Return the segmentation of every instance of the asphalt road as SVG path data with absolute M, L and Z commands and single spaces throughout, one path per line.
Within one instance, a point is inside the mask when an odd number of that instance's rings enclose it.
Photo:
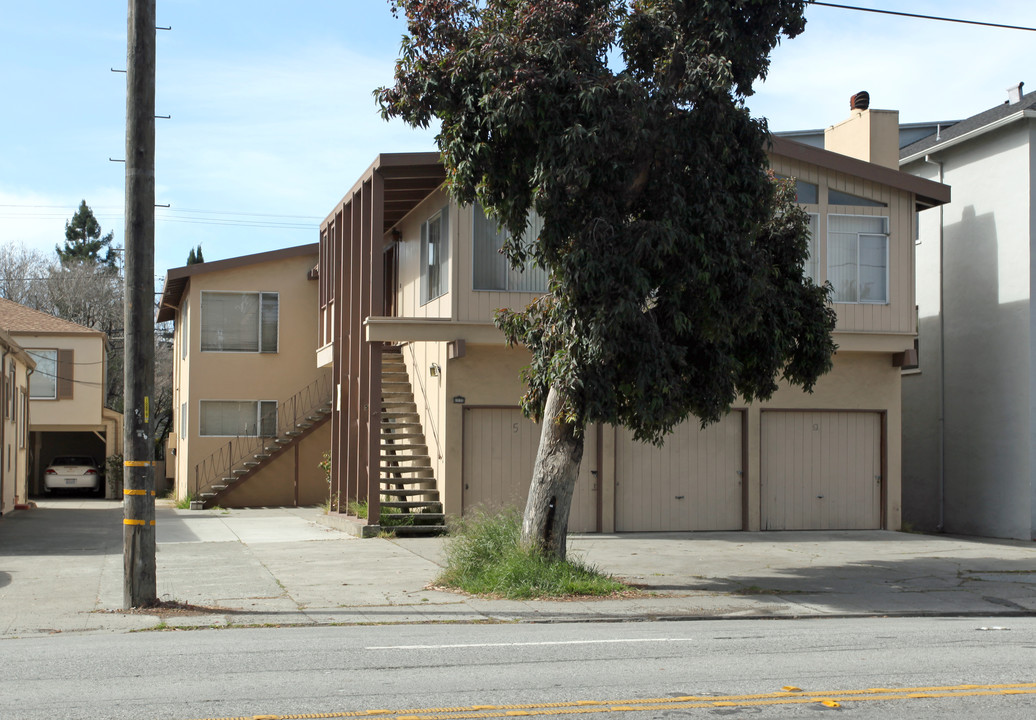
M 144 719 L 177 720 L 264 716 L 342 717 L 380 708 L 397 717 L 506 717 L 508 713 L 546 717 L 715 718 L 815 718 L 826 713 L 848 713 L 861 718 L 937 718 L 970 716 L 1006 719 L 1036 718 L 1036 618 L 963 619 L 843 619 L 542 624 L 538 625 L 429 625 L 234 629 L 50 636 L 0 640 L 0 716 L 5 720 Z

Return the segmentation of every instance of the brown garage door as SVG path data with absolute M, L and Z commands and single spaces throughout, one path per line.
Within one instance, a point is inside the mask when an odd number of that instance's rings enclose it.
M 877 412 L 798 412 L 764 411 L 761 416 L 761 440 L 762 526 L 763 530 L 832 529 L 879 529 L 881 521 L 881 414 Z
M 525 418 L 518 408 L 485 408 L 471 407 L 464 410 L 463 487 L 463 510 L 465 514 L 477 507 L 493 510 L 509 506 L 524 510 L 540 435 L 540 426 Z M 596 433 L 588 431 L 579 476 L 573 498 L 569 524 L 569 532 L 597 532 L 597 500 L 596 481 L 591 472 L 596 458 Z
M 742 496 L 743 466 L 742 411 L 733 411 L 719 422 L 703 429 L 693 420 L 679 426 L 668 438 L 662 448 L 635 441 L 630 431 L 618 429 L 616 439 L 616 530 L 621 532 L 648 531 L 709 531 L 742 529 Z

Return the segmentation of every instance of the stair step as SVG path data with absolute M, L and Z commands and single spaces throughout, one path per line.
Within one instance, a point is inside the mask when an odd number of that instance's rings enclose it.
M 250 469 L 236 468 L 231 472 L 235 475 L 242 476 L 248 474 L 250 471 Z
M 434 525 L 411 525 L 389 526 L 383 526 L 385 530 L 390 532 L 397 537 L 412 537 L 445 534 L 448 530 L 446 526 L 442 524 Z
M 246 461 L 241 464 L 245 468 L 253 468 L 259 466 L 261 463 L 258 461 Z
M 226 489 L 229 486 L 225 484 L 214 484 L 209 486 L 211 490 L 218 492 Z
M 404 450 L 408 451 L 421 450 L 425 455 L 427 452 L 427 445 L 423 443 L 399 443 L 385 442 L 385 436 L 383 436 L 381 446 L 382 450 Z M 401 434 L 394 434 L 388 437 L 395 439 L 401 437 Z M 420 435 L 415 433 L 415 437 Z
M 412 509 L 425 508 L 433 509 L 437 513 L 442 513 L 442 505 L 440 501 L 436 500 L 434 501 L 381 501 L 380 506 L 382 508 Z
M 423 455 L 419 454 L 415 455 L 404 455 L 382 454 L 380 458 L 383 463 L 387 461 L 430 461 L 431 459 L 429 455 Z
M 379 469 L 382 474 L 409 474 L 426 471 L 432 471 L 431 467 L 427 465 L 411 466 L 386 466 L 382 465 Z
M 421 428 L 421 424 L 418 422 L 406 422 L 386 421 L 384 420 L 380 423 L 383 436 L 389 431 L 393 429 L 406 429 Z M 399 437 L 400 435 L 396 433 L 388 433 L 393 437 Z M 416 433 L 419 435 L 423 436 L 423 433 Z
M 399 513 L 383 515 L 380 524 L 384 527 L 413 526 L 436 524 L 442 524 L 446 516 L 442 513 Z
M 289 438 L 293 438 L 298 436 L 302 434 L 302 432 L 298 430 L 289 430 L 283 434 Z M 279 438 L 276 442 L 280 442 L 283 440 Z
M 259 461 L 269 459 L 270 455 L 265 452 L 263 453 L 258 453 L 253 455 L 253 458 Z
M 384 496 L 405 497 L 412 497 L 418 495 L 438 495 L 438 491 L 434 488 L 422 489 L 412 488 L 394 489 L 390 489 L 382 487 L 379 491 L 379 494 Z
M 217 493 L 213 492 L 203 492 L 199 493 L 199 498 L 208 498 L 215 497 Z

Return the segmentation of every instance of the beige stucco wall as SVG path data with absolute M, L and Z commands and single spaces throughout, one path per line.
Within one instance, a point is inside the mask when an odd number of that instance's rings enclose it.
M 105 370 L 106 362 L 103 336 L 99 334 L 51 335 L 18 334 L 16 338 L 19 344 L 27 350 L 46 349 L 71 349 L 74 353 L 73 397 L 69 399 L 31 399 L 31 430 L 36 431 L 60 431 L 103 430 L 102 410 L 105 398 L 106 379 Z
M 175 479 L 176 496 L 181 499 L 189 492 L 195 495 L 195 467 L 236 439 L 226 437 L 202 437 L 198 435 L 201 400 L 250 400 L 283 402 L 329 373 L 329 369 L 317 369 L 313 359 L 317 344 L 317 283 L 306 276 L 317 260 L 315 254 L 249 265 L 237 268 L 191 276 L 176 318 L 174 377 Z M 228 352 L 201 352 L 200 347 L 202 300 L 205 291 L 226 292 L 274 292 L 279 293 L 278 351 L 274 353 Z M 283 461 L 279 459 L 247 482 L 258 485 L 284 485 L 283 475 L 274 468 Z M 186 405 L 186 437 L 181 436 L 182 407 Z M 182 352 L 186 341 L 186 359 Z M 248 496 L 237 493 L 239 499 Z M 230 500 L 220 503 L 229 506 Z
M 295 473 L 296 449 L 291 447 L 253 477 L 227 492 L 218 502 L 221 506 L 229 507 L 295 506 Z M 322 504 L 328 498 L 328 487 L 323 470 L 318 466 L 330 445 L 330 421 L 326 421 L 298 444 L 298 502 L 301 506 Z
M 24 404 L 22 398 L 28 396 L 28 372 L 26 364 L 12 354 L 8 354 L 5 361 L 8 374 L 12 363 L 15 369 L 14 413 L 9 415 L 5 408 L 0 407 L 0 440 L 3 444 L 3 461 L 0 467 L 0 478 L 2 478 L 2 509 L 0 513 L 5 514 L 14 510 L 16 504 L 25 503 L 27 498 L 28 454 L 27 443 L 22 442 L 27 433 L 24 426 L 27 421 L 31 421 L 31 408 L 29 418 L 24 418 Z M 0 380 L 9 383 L 9 375 L 5 374 Z M 1 347 L 6 352 L 8 347 Z
M 894 110 L 869 109 L 869 110 L 852 110 L 849 118 L 825 130 L 824 147 L 828 150 L 894 169 L 899 169 L 899 112 Z

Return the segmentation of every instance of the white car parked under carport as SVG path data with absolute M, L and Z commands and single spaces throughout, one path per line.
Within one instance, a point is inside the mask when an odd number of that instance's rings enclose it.
M 99 493 L 103 491 L 103 474 L 93 458 L 88 456 L 56 456 L 44 472 L 44 492 L 49 493 L 55 490 L 87 490 Z

